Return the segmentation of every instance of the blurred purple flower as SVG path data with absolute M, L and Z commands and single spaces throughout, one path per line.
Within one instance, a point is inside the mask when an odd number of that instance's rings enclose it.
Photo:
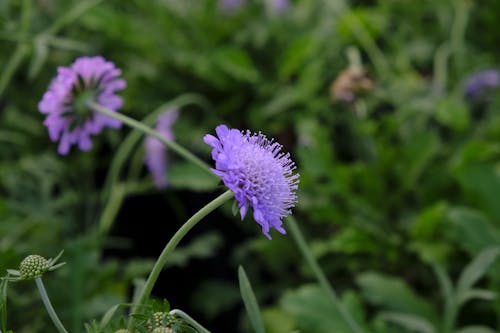
M 230 14 L 234 13 L 246 4 L 246 0 L 219 0 L 218 5 L 221 11 Z
M 244 132 L 234 129 L 230 129 L 225 125 L 219 125 L 216 129 L 217 137 L 207 134 L 203 141 L 212 147 L 212 157 L 216 163 L 216 168 L 212 169 L 213 173 L 221 177 L 226 186 L 233 191 L 239 207 L 241 218 L 244 218 L 249 208 L 252 207 L 254 220 L 261 226 L 263 234 L 270 239 L 269 230 L 274 227 L 279 233 L 285 234 L 281 219 L 290 213 L 297 200 L 296 193 L 299 175 L 293 172 L 296 168 L 288 153 L 281 152 L 282 146 L 260 133 L 254 135 L 249 131 Z
M 120 78 L 121 70 L 116 68 L 112 62 L 107 61 L 101 56 L 94 57 L 81 57 L 75 60 L 70 67 L 58 67 L 57 75 L 52 81 L 47 91 L 38 105 L 39 111 L 47 116 L 44 123 L 47 128 L 52 141 L 59 141 L 58 152 L 62 155 L 67 155 L 72 144 L 77 144 L 80 149 L 84 151 L 91 149 L 92 145 L 91 136 L 100 133 L 104 127 L 121 128 L 121 122 L 115 119 L 93 111 L 86 105 L 87 101 L 92 101 L 106 108 L 116 111 L 122 107 L 123 101 L 120 96 L 115 95 L 116 91 L 126 88 L 126 81 Z
M 166 188 L 168 184 L 167 174 L 168 160 L 167 150 L 164 144 L 159 141 L 158 139 L 148 136 L 145 141 L 145 163 L 152 175 L 155 184 L 157 188 L 162 189 Z M 160 115 L 155 128 L 158 133 L 166 139 L 171 141 L 175 140 L 175 136 L 172 130 L 172 126 L 178 117 L 179 113 L 178 109 L 169 109 Z
M 272 11 L 280 13 L 287 11 L 290 6 L 290 0 L 269 0 L 271 9 Z
M 489 69 L 474 74 L 467 79 L 465 83 L 465 95 L 468 100 L 476 100 L 483 96 L 485 92 L 490 90 L 500 88 L 500 71 L 493 69 Z

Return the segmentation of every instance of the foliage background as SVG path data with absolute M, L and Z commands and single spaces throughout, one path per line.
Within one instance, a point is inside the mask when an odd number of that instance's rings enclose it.
M 416 324 L 395 325 L 388 313 L 399 313 L 441 328 L 447 297 L 439 292 L 438 266 L 455 282 L 468 262 L 485 249 L 500 245 L 499 169 L 500 147 L 500 94 L 494 90 L 473 104 L 464 98 L 464 80 L 479 70 L 498 67 L 500 53 L 499 4 L 498 0 L 386 1 L 303 0 L 293 2 L 286 12 L 273 12 L 266 1 L 251 1 L 233 13 L 222 12 L 216 1 L 170 0 L 114 1 L 2 0 L 0 8 L 0 268 L 14 268 L 30 252 L 52 257 L 64 247 L 67 266 L 45 279 L 56 308 L 73 333 L 82 331 L 83 322 L 100 316 L 107 308 L 130 298 L 135 279 L 144 277 L 165 242 L 186 217 L 214 197 L 219 188 L 175 155 L 170 170 L 171 186 L 165 191 L 157 191 L 142 163 L 142 144 L 135 145 L 117 179 L 110 183 L 108 173 L 118 148 L 131 130 L 108 131 L 96 138 L 91 152 L 57 156 L 55 144 L 50 142 L 36 106 L 58 67 L 68 65 L 78 56 L 100 54 L 116 63 L 127 82 L 123 113 L 141 120 L 161 105 L 186 93 L 196 93 L 204 100 L 185 106 L 174 128 L 178 141 L 209 162 L 209 149 L 200 139 L 219 123 L 265 133 L 277 139 L 295 157 L 302 178 L 295 215 L 322 267 L 352 313 L 374 332 L 426 331 Z M 226 208 L 203 224 L 180 249 L 155 290 L 155 294 L 188 311 L 214 331 L 222 331 L 225 323 L 249 333 L 237 287 L 237 265 L 244 265 L 263 309 L 268 332 L 347 332 L 302 260 L 291 237 L 275 235 L 271 242 L 261 236 L 251 218 L 239 223 Z M 9 326 L 17 332 L 50 331 L 50 325 L 31 284 L 25 282 L 9 286 Z M 349 104 L 331 98 L 330 85 L 348 64 L 346 50 L 354 45 L 376 87 Z M 480 325 L 499 330 L 499 301 L 474 300 L 458 313 L 457 326 Z M 500 289 L 496 264 L 488 276 L 478 281 L 481 288 L 490 292 L 488 299 Z M 103 219 L 114 219 L 112 230 L 104 235 L 97 230 Z

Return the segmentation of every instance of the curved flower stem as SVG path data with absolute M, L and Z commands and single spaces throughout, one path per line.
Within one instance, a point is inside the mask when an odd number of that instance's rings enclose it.
M 202 333 L 210 333 L 210 331 L 205 328 L 195 320 L 187 314 L 181 310 L 177 309 L 174 309 L 169 312 L 170 315 L 175 315 L 184 319 L 185 320 L 199 332 Z
M 110 192 L 110 197 L 99 220 L 98 227 L 98 235 L 106 235 L 111 227 L 114 220 L 127 193 L 126 186 L 123 184 L 116 184 L 114 187 L 114 191 Z
M 60 333 L 68 333 L 67 331 L 59 319 L 52 305 L 42 282 L 41 277 L 36 277 L 35 280 L 37 286 L 39 291 L 39 293 L 47 311 L 55 326 Z
M 105 185 L 104 198 L 108 198 L 110 190 L 117 181 L 119 175 L 127 158 L 141 138 L 141 132 L 136 130 L 128 134 L 117 149 L 107 175 Z M 147 126 L 152 126 L 159 115 L 167 109 L 174 108 L 181 108 L 186 105 L 192 104 L 200 106 L 203 109 L 208 110 L 212 108 L 210 104 L 204 97 L 191 93 L 186 93 L 175 98 L 161 105 L 152 111 L 140 121 Z
M 201 168 L 211 175 L 213 175 L 210 168 L 207 164 L 187 150 L 175 142 L 167 139 L 151 128 L 140 122 L 134 119 L 104 107 L 94 102 L 88 101 L 88 106 L 92 108 L 94 111 L 99 112 L 108 116 L 116 119 L 140 131 L 157 139 L 170 149 Z
M 143 305 L 147 298 L 149 297 L 154 285 L 160 274 L 165 264 L 169 254 L 175 249 L 177 245 L 190 230 L 208 214 L 232 198 L 234 194 L 231 190 L 228 190 L 202 208 L 183 224 L 168 242 L 153 267 L 153 268 L 140 293 L 136 300 L 134 300 L 134 305 L 132 308 L 128 328 L 133 333 L 134 314 L 141 305 Z
M 293 216 L 288 216 L 287 219 L 289 229 L 301 252 L 317 279 L 320 285 L 328 295 L 334 306 L 353 332 L 356 333 L 364 333 L 364 331 L 358 323 L 354 319 L 338 298 L 338 297 L 334 289 L 330 284 L 310 250 Z

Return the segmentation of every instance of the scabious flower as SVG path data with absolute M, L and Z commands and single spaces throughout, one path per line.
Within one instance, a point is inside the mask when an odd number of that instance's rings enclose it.
M 269 5 L 270 3 L 271 10 L 275 12 L 280 13 L 287 11 L 290 6 L 290 0 L 268 0 L 270 1 Z
M 493 69 L 488 69 L 474 74 L 467 79 L 465 83 L 465 95 L 466 99 L 471 100 L 476 100 L 482 97 L 486 91 L 495 89 L 500 88 L 500 71 Z
M 218 5 L 221 11 L 225 12 L 226 13 L 231 14 L 237 11 L 246 4 L 246 0 L 219 0 Z
M 203 141 L 212 147 L 212 157 L 217 165 L 211 172 L 221 177 L 225 185 L 234 192 L 242 219 L 244 218 L 249 208 L 252 207 L 254 220 L 261 226 L 263 234 L 270 239 L 269 231 L 272 227 L 279 232 L 285 234 L 281 219 L 290 213 L 297 200 L 296 193 L 299 175 L 293 172 L 296 167 L 289 154 L 281 152 L 282 146 L 260 133 L 254 135 L 249 131 L 244 132 L 234 129 L 230 129 L 225 125 L 219 125 L 216 129 L 217 137 L 207 134 Z
M 72 144 L 77 144 L 80 149 L 84 151 L 91 149 L 92 145 L 91 136 L 100 133 L 104 127 L 118 128 L 122 125 L 120 121 L 94 111 L 88 107 L 87 102 L 92 101 L 106 108 L 116 111 L 122 107 L 123 101 L 121 97 L 116 95 L 116 92 L 125 88 L 126 84 L 125 80 L 119 78 L 121 71 L 111 62 L 107 61 L 102 56 L 82 57 L 75 60 L 70 67 L 58 67 L 57 75 L 52 81 L 47 91 L 38 105 L 39 111 L 47 116 L 44 123 L 47 128 L 52 141 L 59 141 L 58 152 L 62 155 L 67 155 Z
M 145 162 L 153 177 L 154 182 L 158 189 L 162 189 L 168 187 L 168 180 L 166 174 L 168 162 L 168 157 L 166 148 L 158 139 L 151 137 L 147 137 L 145 141 Z M 161 114 L 158 120 L 155 128 L 157 132 L 167 140 L 175 140 L 175 136 L 172 130 L 172 126 L 179 114 L 178 109 L 170 109 Z

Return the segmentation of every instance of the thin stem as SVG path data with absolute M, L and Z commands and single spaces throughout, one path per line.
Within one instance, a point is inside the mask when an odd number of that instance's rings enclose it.
M 36 277 L 35 280 L 37 286 L 41 297 L 47 311 L 55 326 L 60 333 L 68 333 L 67 331 L 59 319 L 52 305 L 42 282 L 41 277 Z
M 187 314 L 181 310 L 177 309 L 174 309 L 169 312 L 170 315 L 175 315 L 184 319 L 185 320 L 199 332 L 202 333 L 210 333 L 210 331 L 205 328 L 195 320 Z
M 140 131 L 157 139 L 170 149 L 201 168 L 211 175 L 213 175 L 209 166 L 203 161 L 181 146 L 175 142 L 170 140 L 165 139 L 165 138 L 153 129 L 138 121 L 122 114 L 106 108 L 94 102 L 91 101 L 87 103 L 93 110 L 101 113 L 113 118 L 117 119 L 130 126 Z
M 358 323 L 357 323 L 344 306 L 339 299 L 334 289 L 330 284 L 324 274 L 319 265 L 308 246 L 295 220 L 292 216 L 287 217 L 288 225 L 288 229 L 290 230 L 293 237 L 306 261 L 312 270 L 320 285 L 328 295 L 331 301 L 334 306 L 353 332 L 358 333 L 364 333 L 364 331 Z
M 168 242 L 154 265 L 152 270 L 139 295 L 135 301 L 134 299 L 134 305 L 132 308 L 128 327 L 129 331 L 133 331 L 134 316 L 133 315 L 141 305 L 143 305 L 147 298 L 149 297 L 154 285 L 160 274 L 166 262 L 169 255 L 188 232 L 200 221 L 211 212 L 232 198 L 234 194 L 231 190 L 228 190 L 202 208 L 183 224 Z
M 111 193 L 106 206 L 100 218 L 98 225 L 98 234 L 103 236 L 107 234 L 112 225 L 113 221 L 116 216 L 127 193 L 126 186 L 123 184 L 117 184 L 114 189 Z
M 471 4 L 468 0 L 458 0 L 454 3 L 455 7 L 455 16 L 451 30 L 450 35 L 450 45 L 455 59 L 455 63 L 457 70 L 463 68 L 465 43 L 464 44 L 466 30 L 468 21 L 469 11 Z
M 385 56 L 374 40 L 370 33 L 364 26 L 362 22 L 355 15 L 351 15 L 351 10 L 346 2 L 347 1 L 325 1 L 324 3 L 329 5 L 331 9 L 333 9 L 334 14 L 340 18 L 344 19 L 347 26 L 366 52 L 373 64 L 380 77 L 386 77 L 391 69 Z
M 3 71 L 0 77 L 0 97 L 2 96 L 10 81 L 13 76 L 24 59 L 28 54 L 30 48 L 25 40 L 24 36 L 18 40 L 16 48 L 10 57 L 7 63 L 4 67 Z M 22 9 L 20 25 L 21 34 L 25 35 L 28 33 L 30 25 L 31 9 L 31 0 L 24 0 L 22 3 Z
M 437 48 L 434 57 L 434 77 L 432 85 L 433 85 L 433 91 L 435 95 L 441 95 L 445 88 L 447 83 L 448 69 L 448 60 L 451 54 L 451 49 L 449 43 L 445 42 Z
M 103 199 L 108 197 L 113 186 L 117 181 L 120 173 L 127 158 L 141 138 L 142 132 L 135 130 L 137 131 L 131 131 L 128 135 L 122 142 L 116 152 L 106 177 L 105 190 L 103 193 Z M 190 93 L 186 93 L 168 102 L 163 104 L 151 112 L 144 118 L 140 121 L 145 125 L 152 126 L 160 113 L 164 112 L 164 110 L 172 108 L 181 108 L 186 105 L 191 104 L 199 105 L 203 109 L 210 109 L 211 107 L 207 100 L 201 96 Z

